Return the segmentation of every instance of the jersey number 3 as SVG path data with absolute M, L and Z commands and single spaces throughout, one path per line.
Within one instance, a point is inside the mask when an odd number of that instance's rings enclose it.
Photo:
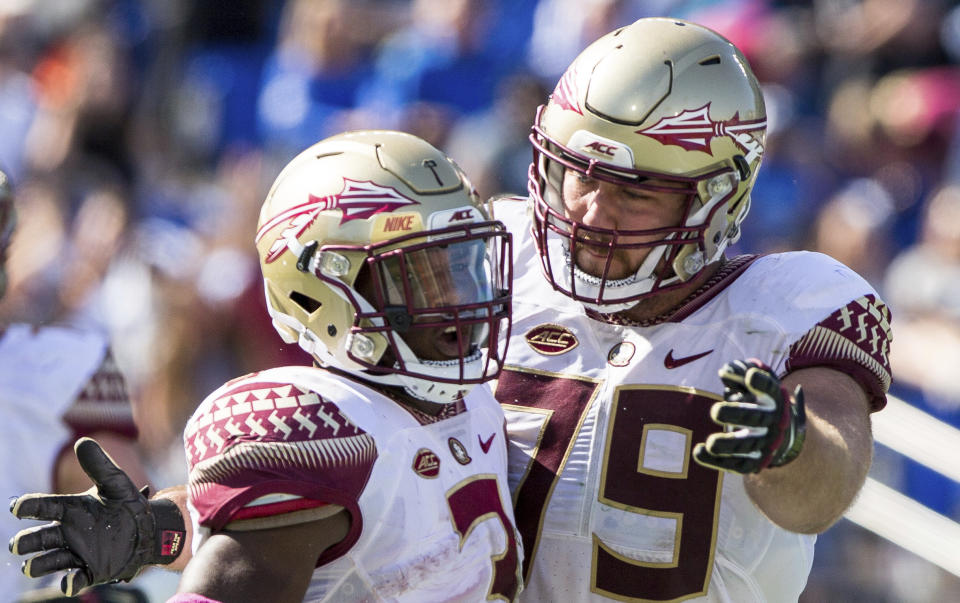
M 721 475 L 692 462 L 691 446 L 717 429 L 709 418 L 709 407 L 715 400 L 691 390 L 644 386 L 625 386 L 616 391 L 611 408 L 601 465 L 591 468 L 601 472 L 597 502 L 628 512 L 675 519 L 677 527 L 673 559 L 665 562 L 642 562 L 620 554 L 593 533 L 593 559 L 591 591 L 623 601 L 678 601 L 705 594 L 709 583 L 715 547 Z M 598 384 L 562 376 L 535 374 L 506 370 L 501 374 L 496 393 L 501 403 L 516 410 L 528 409 L 546 417 L 526 476 L 514 492 L 515 515 L 526 553 L 523 568 L 526 581 L 536 556 L 540 527 L 552 493 Z M 652 437 L 684 438 L 683 456 L 663 466 L 646 460 L 644 452 Z
M 496 599 L 511 601 L 515 599 L 519 584 L 518 574 L 519 558 L 514 529 L 510 519 L 505 512 L 500 497 L 496 476 L 484 474 L 468 478 L 448 491 L 447 498 L 454 527 L 460 537 L 461 549 L 475 526 L 488 519 L 498 521 L 502 527 L 507 540 L 505 551 L 493 558 L 493 576 L 487 600 Z

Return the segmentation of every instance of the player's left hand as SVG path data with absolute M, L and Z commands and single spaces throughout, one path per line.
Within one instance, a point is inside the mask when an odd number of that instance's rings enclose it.
M 783 466 L 796 458 L 803 446 L 805 433 L 805 414 L 803 392 L 799 385 L 792 395 L 782 387 L 780 381 L 769 367 L 756 359 L 732 361 L 720 369 L 719 374 L 724 386 L 724 399 L 711 406 L 711 419 L 724 427 L 724 431 L 709 435 L 705 442 L 697 444 L 693 451 L 694 459 L 707 467 L 744 474 L 758 472 L 768 467 Z
M 43 520 L 51 523 L 22 530 L 11 539 L 8 548 L 14 554 L 36 554 L 23 563 L 22 570 L 28 577 L 36 578 L 58 571 L 67 571 L 59 586 L 65 595 L 74 596 L 85 587 L 120 580 L 130 581 L 147 564 L 169 564 L 180 554 L 185 532 L 184 521 L 175 503 L 165 499 L 147 500 L 147 487 L 140 491 L 94 439 L 83 437 L 75 443 L 75 452 L 81 467 L 95 484 L 86 492 L 66 495 L 26 494 L 11 501 L 10 512 L 18 518 Z

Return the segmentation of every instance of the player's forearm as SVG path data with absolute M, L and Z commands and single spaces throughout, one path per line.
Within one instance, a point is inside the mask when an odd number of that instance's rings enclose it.
M 832 371 L 825 378 L 822 372 L 811 377 L 809 371 L 821 371 L 826 369 L 810 369 L 787 376 L 783 381 L 789 390 L 797 383 L 803 384 L 807 402 L 807 432 L 803 450 L 794 461 L 780 468 L 770 468 L 744 478 L 747 491 L 753 501 L 767 517 L 785 529 L 803 533 L 821 533 L 841 518 L 864 483 L 872 458 L 872 437 L 865 393 L 853 380 L 845 375 Z
M 235 603 L 270 601 L 274 603 L 302 601 L 311 581 L 317 560 L 325 550 L 343 540 L 349 531 L 352 520 L 345 510 L 323 519 L 280 527 L 237 531 L 226 530 L 213 533 L 198 550 L 196 555 L 184 571 L 177 589 L 180 593 L 194 592 L 225 602 Z
M 192 525 L 187 508 L 187 489 L 185 485 L 180 485 L 158 491 L 151 499 L 168 499 L 175 503 L 183 518 L 184 522 L 185 535 L 180 554 L 172 563 L 162 566 L 164 569 L 174 571 L 182 571 L 192 556 Z

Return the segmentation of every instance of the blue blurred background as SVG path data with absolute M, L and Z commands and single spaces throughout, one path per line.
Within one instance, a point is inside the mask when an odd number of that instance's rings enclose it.
M 17 320 L 82 324 L 108 332 L 133 394 L 143 450 L 160 487 L 185 480 L 180 431 L 196 403 L 226 379 L 275 364 L 309 362 L 298 350 L 283 346 L 266 319 L 252 233 L 265 191 L 280 167 L 304 147 L 341 129 L 387 127 L 412 131 L 444 149 L 464 167 L 482 195 L 525 192 L 530 150 L 526 139 L 536 106 L 544 101 L 564 68 L 587 42 L 643 16 L 672 16 L 700 22 L 727 36 L 745 52 L 764 87 L 770 121 L 767 151 L 739 252 L 767 252 L 803 248 L 826 252 L 854 268 L 879 290 L 894 312 L 893 395 L 948 425 L 960 426 L 960 27 L 959 2 L 942 0 L 687 0 L 233 0 L 1 0 L 0 5 L 0 163 L 15 179 L 20 222 L 9 260 L 11 287 L 0 308 L 0 324 Z M 960 601 L 959 577 L 845 519 L 822 537 L 804 601 Z M 880 443 L 871 476 L 953 521 L 960 521 L 960 484 Z M 169 579 L 146 587 L 161 601 Z M 960 445 L 932 451 L 945 458 L 960 452 Z

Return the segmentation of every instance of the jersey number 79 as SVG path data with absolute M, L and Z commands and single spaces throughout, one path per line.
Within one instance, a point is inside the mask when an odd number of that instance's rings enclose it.
M 629 512 L 676 519 L 677 529 L 671 562 L 643 562 L 617 553 L 595 534 L 591 534 L 593 545 L 590 591 L 622 601 L 676 601 L 704 595 L 709 585 L 715 547 L 722 475 L 692 462 L 691 446 L 717 429 L 709 417 L 709 408 L 717 398 L 691 389 L 662 386 L 623 386 L 614 392 L 600 465 L 591 468 L 601 472 L 597 502 Z M 516 519 L 526 553 L 522 572 L 526 582 L 535 561 L 543 517 L 583 420 L 601 385 L 596 382 L 558 375 L 523 372 L 507 369 L 501 374 L 495 394 L 507 410 L 535 412 L 545 418 L 528 469 L 513 493 Z M 677 460 L 675 471 L 650 470 L 643 465 L 643 453 L 647 436 L 656 431 L 676 433 L 686 441 L 684 458 Z

